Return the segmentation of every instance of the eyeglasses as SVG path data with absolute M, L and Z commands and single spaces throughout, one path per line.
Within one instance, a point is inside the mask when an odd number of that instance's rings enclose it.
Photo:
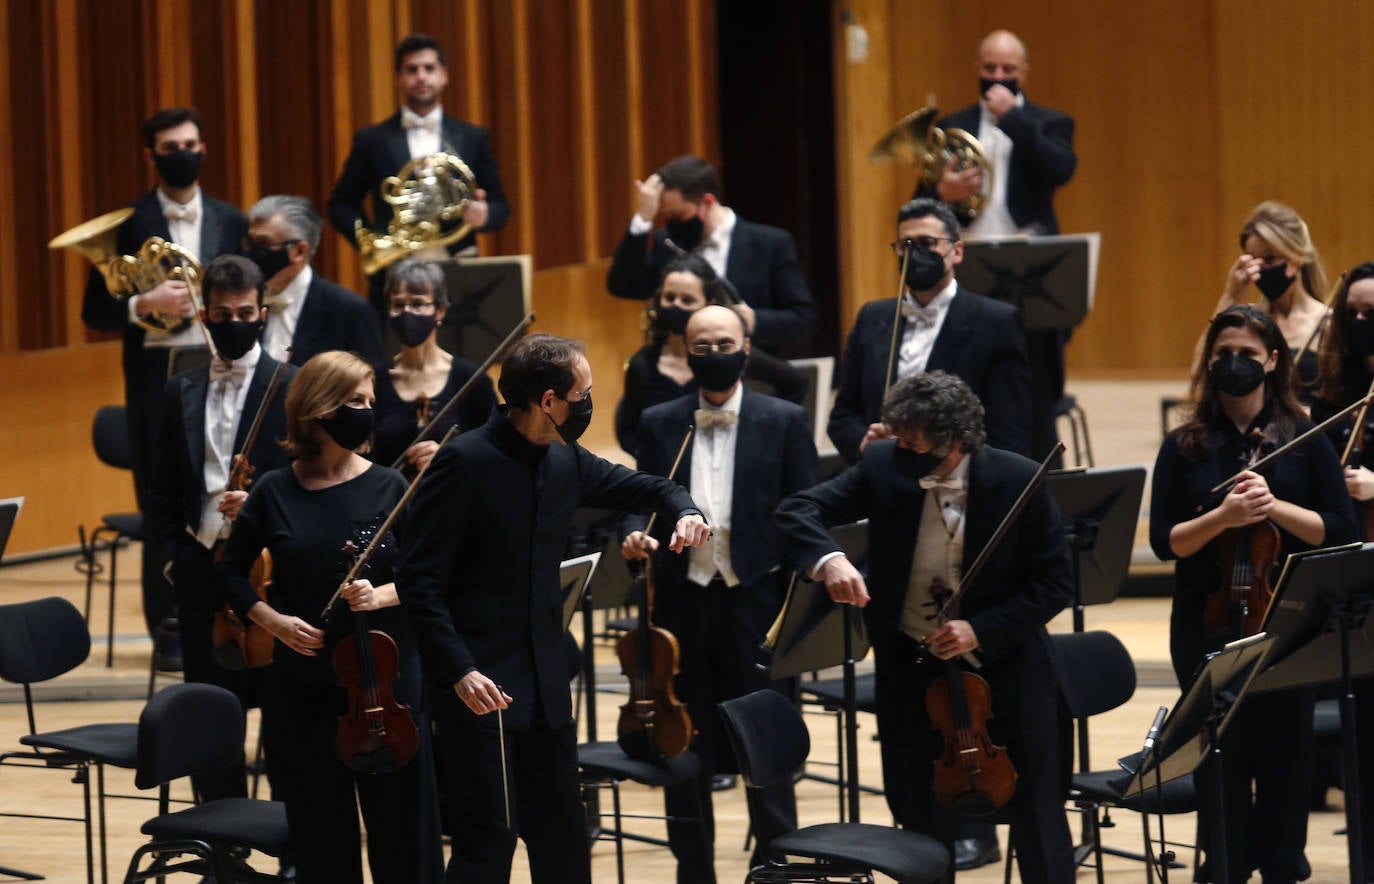
M 274 242 L 260 242 L 247 238 L 241 239 L 241 249 L 245 254 L 255 249 L 265 249 L 274 251 L 288 248 L 302 241 L 301 239 L 291 239 Z
M 906 250 L 917 248 L 933 251 L 940 242 L 953 242 L 953 238 L 946 236 L 935 236 L 924 235 L 895 241 L 890 244 L 895 254 L 902 256 Z
M 714 351 L 729 355 L 739 350 L 741 345 L 733 340 L 727 340 L 716 343 L 704 342 L 692 343 L 688 348 L 689 352 L 694 355 L 706 355 Z
M 390 302 L 390 309 L 391 315 L 399 315 L 404 312 L 409 312 L 417 314 L 428 314 L 434 312 L 436 304 L 435 300 L 416 298 L 411 299 L 393 298 Z

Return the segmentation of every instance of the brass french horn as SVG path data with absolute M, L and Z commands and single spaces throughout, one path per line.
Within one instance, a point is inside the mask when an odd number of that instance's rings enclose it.
M 393 263 L 422 250 L 446 246 L 468 235 L 471 228 L 466 223 L 446 234 L 442 233 L 442 224 L 462 218 L 475 187 L 475 179 L 467 165 L 455 154 L 442 151 L 409 161 L 397 174 L 383 180 L 380 191 L 383 199 L 393 207 L 393 216 L 385 233 L 378 233 L 366 228 L 360 220 L 355 222 L 355 232 L 364 273 L 370 276 Z
M 134 255 L 117 254 L 116 242 L 119 227 L 134 213 L 131 207 L 104 214 L 71 228 L 51 240 L 48 245 L 49 249 L 71 248 L 86 257 L 101 274 L 111 295 L 120 300 L 152 289 L 167 279 L 178 279 L 186 282 L 198 313 L 201 306 L 199 294 L 202 268 L 196 257 L 180 246 L 156 236 L 148 238 Z M 188 320 L 178 315 L 155 312 L 139 318 L 138 324 L 146 330 L 161 333 L 173 333 L 185 327 Z M 214 348 L 206 332 L 206 340 L 213 354 Z
M 868 155 L 869 162 L 900 160 L 916 167 L 921 185 L 932 188 L 937 185 L 951 159 L 955 160 L 958 169 L 979 168 L 983 183 L 980 190 L 963 199 L 949 205 L 966 222 L 974 220 L 986 205 L 992 191 L 993 169 L 984 149 L 975 136 L 965 130 L 956 128 L 944 130 L 933 125 L 939 114 L 938 107 L 925 107 L 904 117 L 873 146 Z

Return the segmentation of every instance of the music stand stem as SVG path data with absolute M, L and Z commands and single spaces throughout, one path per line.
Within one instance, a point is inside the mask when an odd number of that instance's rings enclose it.
M 1217 715 L 1212 715 L 1208 720 L 1207 726 L 1209 735 L 1211 771 L 1209 778 L 1212 782 L 1210 806 L 1211 812 L 1209 843 L 1207 850 L 1210 867 L 1210 880 L 1223 882 L 1230 881 L 1226 834 L 1223 755 L 1220 742 Z
M 45 876 L 35 873 L 28 872 L 7 867 L 0 866 L 0 876 L 16 878 L 33 881 L 41 880 L 45 880 Z
M 846 767 L 848 810 L 848 821 L 854 823 L 860 822 L 858 770 L 857 723 L 857 700 L 852 619 L 854 615 L 853 605 L 844 605 L 844 639 L 843 688 L 845 697 Z
M 1356 720 L 1356 706 L 1351 668 L 1350 640 L 1349 636 L 1353 616 L 1351 603 L 1348 599 L 1339 609 L 1338 623 L 1341 657 L 1340 712 L 1342 736 L 1342 773 L 1345 786 L 1345 809 L 1350 881 L 1360 884 L 1365 881 L 1363 833 L 1359 762 L 1359 749 Z

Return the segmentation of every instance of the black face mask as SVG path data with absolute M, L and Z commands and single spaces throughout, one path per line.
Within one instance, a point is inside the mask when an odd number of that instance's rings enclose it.
M 1347 350 L 1354 355 L 1361 357 L 1366 357 L 1374 355 L 1374 319 L 1360 319 L 1349 317 L 1344 320 L 1342 329 L 1345 340 Z
M 938 454 L 933 451 L 921 453 L 898 446 L 894 451 L 894 465 L 899 474 L 914 481 L 928 475 L 946 459 L 947 455 Z
M 728 354 L 714 351 L 703 354 L 688 353 L 687 360 L 690 369 L 699 387 L 709 392 L 723 393 L 729 390 L 741 377 L 748 356 L 742 349 Z
M 165 183 L 175 188 L 187 188 L 197 181 L 203 157 L 200 151 L 179 150 L 168 154 L 154 153 L 153 160 L 159 175 Z
M 1001 85 L 1008 89 L 1014 96 L 1019 94 L 1019 80 L 1015 78 L 998 79 L 979 76 L 979 95 L 984 96 L 995 85 Z
M 683 220 L 674 219 L 667 221 L 666 226 L 667 237 L 679 248 L 689 252 L 700 244 L 704 236 L 704 222 L 696 216 Z
M 407 310 L 389 318 L 390 326 L 405 347 L 414 348 L 419 346 L 425 342 L 436 327 L 438 322 L 436 314 L 422 315 Z
M 340 405 L 333 416 L 318 418 L 318 422 L 325 431 L 340 447 L 352 451 L 367 442 L 374 430 L 374 411 L 370 408 L 355 408 L 345 405 Z
M 1221 392 L 1234 397 L 1242 397 L 1252 392 L 1265 381 L 1265 372 L 1261 363 L 1251 357 L 1236 353 L 1220 356 L 1209 367 L 1209 379 Z
M 591 422 L 593 411 L 592 397 L 589 393 L 583 399 L 576 401 L 563 400 L 569 405 L 569 412 L 568 417 L 562 425 L 554 425 L 560 437 L 567 444 L 573 444 L 583 435 Z
M 211 337 L 220 356 L 227 361 L 234 361 L 244 356 L 258 341 L 265 324 L 261 319 L 250 322 L 233 320 L 217 321 L 206 321 L 205 326 Z
M 273 248 L 256 245 L 251 245 L 245 256 L 256 264 L 262 273 L 264 279 L 269 281 L 278 273 L 291 264 L 290 247 L 280 248 Z
M 1274 301 L 1283 295 L 1292 285 L 1294 277 L 1288 274 L 1288 268 L 1286 263 L 1281 263 L 1262 269 L 1256 282 L 1256 286 L 1267 300 Z
M 664 332 L 681 335 L 685 334 L 686 327 L 693 311 L 674 305 L 667 307 L 657 307 L 655 314 L 655 327 Z
M 907 287 L 914 292 L 929 291 L 939 284 L 946 272 L 944 258 L 934 251 L 914 246 L 910 249 L 910 257 L 907 262 L 905 280 Z M 900 269 L 902 259 L 899 255 L 898 260 Z

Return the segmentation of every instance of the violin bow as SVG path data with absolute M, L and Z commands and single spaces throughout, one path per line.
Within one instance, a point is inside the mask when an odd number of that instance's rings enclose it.
M 1210 489 L 1209 496 L 1227 490 L 1237 482 L 1245 472 L 1257 470 L 1265 466 L 1276 458 L 1342 419 L 1358 409 L 1366 406 L 1374 397 L 1374 385 L 1369 392 L 1340 411 L 1279 447 L 1250 466 Z
M 1361 445 L 1364 432 L 1364 425 L 1368 411 L 1369 395 L 1374 395 L 1374 381 L 1372 379 L 1363 407 L 1356 412 L 1350 438 L 1343 452 L 1341 460 L 1343 466 L 1347 466 L 1352 455 Z
M 1293 366 L 1295 378 L 1298 364 L 1302 357 L 1311 349 L 1312 343 L 1323 331 L 1331 319 L 1331 308 L 1337 294 L 1340 290 L 1349 271 L 1348 270 L 1342 273 L 1328 294 L 1324 304 L 1324 313 L 1317 326 L 1307 338 L 1293 359 Z
M 905 278 L 910 256 L 911 249 L 908 241 L 904 240 L 901 270 L 895 308 L 892 323 L 892 332 L 883 390 L 884 400 L 892 383 L 898 348 L 898 342 L 901 326 L 903 299 L 905 291 Z
M 676 473 L 685 454 L 687 446 L 693 435 L 695 429 L 695 425 L 689 425 L 674 459 L 667 478 L 671 480 Z M 643 544 L 647 547 L 647 540 L 650 535 L 658 514 L 657 510 L 651 513 L 643 530 Z M 651 585 L 649 582 L 646 586 L 646 597 L 644 603 L 647 609 L 646 614 L 651 623 L 653 603 Z M 643 563 L 647 575 L 650 568 L 650 561 L 646 558 Z
M 265 419 L 265 415 L 279 388 L 286 363 L 279 362 L 274 370 L 269 382 L 268 388 L 260 402 L 241 449 L 235 457 L 247 459 L 248 455 L 255 443 Z
M 431 419 L 413 440 L 402 449 L 402 453 L 390 467 L 399 470 L 406 460 L 405 452 L 426 438 L 434 426 L 441 423 L 458 404 L 462 402 L 491 367 L 506 351 L 529 327 L 535 321 L 535 313 L 530 311 L 492 352 L 447 403 Z
M 500 744 L 500 757 L 503 795 L 506 829 L 511 828 L 510 799 L 503 718 L 501 709 L 498 705 L 496 709 L 498 728 L 498 737 Z M 504 692 L 500 685 L 497 686 L 498 691 Z
M 357 556 L 349 570 L 321 612 L 321 622 L 327 622 L 330 618 L 332 609 L 339 600 L 343 587 L 354 581 L 357 576 L 368 563 L 385 535 L 390 531 L 399 515 L 411 500 L 420 484 L 420 479 L 433 461 L 431 459 L 420 471 L 379 528 L 374 533 L 361 554 Z M 440 443 L 441 448 L 457 431 L 456 424 L 448 430 Z

